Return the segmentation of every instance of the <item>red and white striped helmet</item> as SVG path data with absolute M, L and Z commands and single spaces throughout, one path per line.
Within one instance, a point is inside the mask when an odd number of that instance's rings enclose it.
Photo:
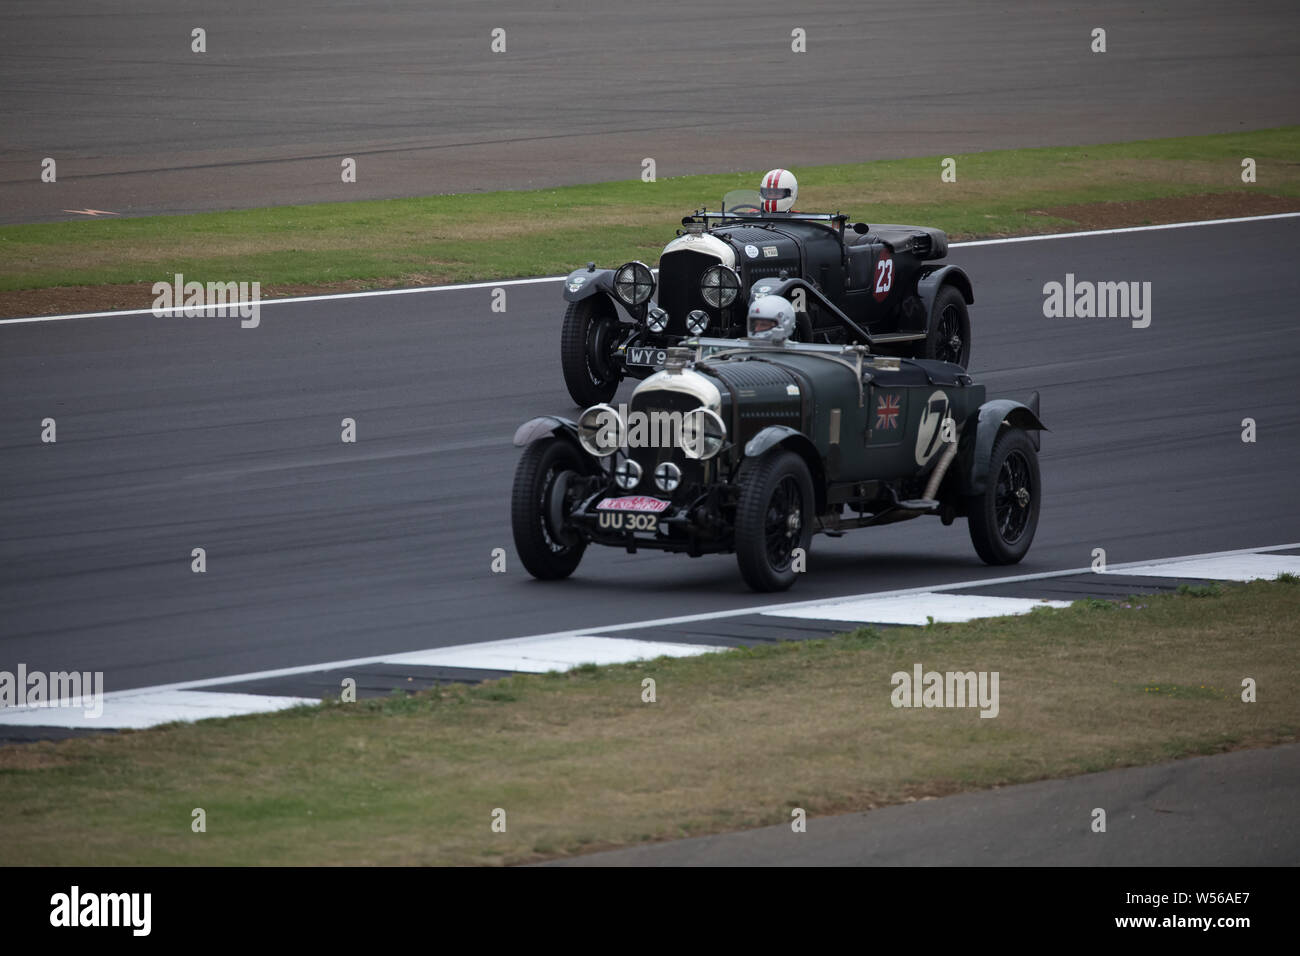
M 792 209 L 797 198 L 798 185 L 797 180 L 792 172 L 782 169 L 772 169 L 764 176 L 759 189 L 763 202 L 762 207 L 764 212 L 787 212 Z

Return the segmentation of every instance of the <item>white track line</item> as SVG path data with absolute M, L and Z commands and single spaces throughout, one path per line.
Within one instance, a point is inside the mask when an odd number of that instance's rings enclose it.
M 990 239 L 951 243 L 949 249 L 1062 239 L 1083 238 L 1143 232 L 1273 220 L 1300 217 L 1300 212 L 1275 214 L 1085 231 Z M 559 282 L 567 276 L 549 276 L 506 280 L 420 287 L 266 299 L 258 300 L 259 307 L 281 304 L 313 302 L 437 292 L 459 291 L 509 286 Z M 154 315 L 152 308 L 46 316 L 0 319 L 0 325 L 60 321 L 76 319 L 103 318 Z M 253 305 L 247 301 L 223 306 L 227 311 Z M 185 305 L 157 311 L 163 313 L 184 311 Z
M 1064 577 L 1093 572 L 1089 566 L 1055 571 L 981 579 L 825 599 L 767 605 L 577 629 L 487 643 L 536 642 L 563 640 L 581 637 L 600 637 L 624 631 L 758 614 L 773 614 L 816 606 L 825 608 L 872 598 L 884 598 Z M 318 672 L 367 666 L 428 653 L 469 648 L 475 645 L 456 645 L 450 648 L 435 648 L 413 652 L 394 651 L 373 656 L 272 669 L 227 676 L 172 683 L 105 693 L 104 700 L 136 694 L 183 690 L 194 690 Z M 1124 569 L 1174 564 L 1184 561 L 1273 552 L 1300 548 L 1298 543 L 1294 543 L 1143 561 L 1109 566 L 1112 572 L 1123 573 Z

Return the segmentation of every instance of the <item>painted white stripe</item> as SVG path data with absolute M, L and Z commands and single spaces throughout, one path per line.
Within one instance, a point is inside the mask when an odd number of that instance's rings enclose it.
M 965 248 L 989 245 L 1009 244 L 1059 239 L 1080 238 L 1197 227 L 1282 219 L 1300 217 L 1300 212 L 1283 213 L 1163 224 L 1158 224 L 1061 233 L 1053 233 L 980 240 L 973 240 L 950 244 L 950 248 Z
M 720 651 L 724 647 L 647 641 L 584 635 L 555 637 L 535 637 L 486 642 L 387 656 L 383 663 L 413 665 L 495 669 L 534 673 L 569 669 L 581 664 L 592 663 L 602 665 L 654 659 L 659 656 L 685 657 Z
M 1280 573 L 1300 574 L 1300 557 L 1284 555 L 1244 554 L 1211 558 L 1186 560 L 1169 563 L 1142 565 L 1121 570 L 1108 570 L 1103 573 L 1133 576 L 1241 581 L 1276 578 Z
M 1085 238 L 1130 233 L 1263 221 L 1300 217 L 1300 212 L 1286 213 L 1096 230 L 977 240 L 950 243 L 949 249 L 1062 239 Z M 557 282 L 567 276 L 547 276 L 456 284 L 278 298 L 258 300 L 259 307 L 283 304 L 455 291 Z M 0 325 L 59 321 L 77 319 L 123 317 L 155 314 L 153 309 L 138 309 L 0 319 Z M 253 303 L 242 302 L 225 306 L 228 311 L 248 306 Z M 177 306 L 163 312 L 182 311 L 186 306 Z
M 817 606 L 821 614 L 837 605 L 856 602 L 868 598 L 879 599 L 1056 578 L 1092 573 L 1090 566 L 1062 570 L 961 581 L 946 584 L 846 596 L 838 598 L 755 606 L 563 631 L 490 643 L 546 642 L 605 635 L 625 631 L 759 614 L 791 616 L 788 612 Z M 461 650 L 472 645 L 449 648 L 435 648 L 425 652 L 398 652 L 336 661 L 302 665 L 104 693 L 106 712 L 110 701 L 146 694 L 194 690 L 247 682 L 398 661 L 415 664 L 420 661 L 406 659 L 440 651 Z M 1110 572 L 1123 573 L 1129 568 L 1167 566 L 1196 559 L 1208 559 L 1300 549 L 1300 542 L 1111 565 Z M 639 645 L 650 643 L 652 647 L 675 646 L 702 653 L 714 649 L 701 645 L 669 645 L 635 641 Z M 275 697 L 275 701 L 290 701 L 288 707 L 300 703 L 300 699 Z M 47 722 L 36 722 L 40 726 L 56 726 Z
M 805 619 L 816 619 L 868 624 L 924 625 L 931 616 L 935 622 L 962 622 L 979 618 L 1026 614 L 1038 607 L 1068 607 L 1070 602 L 975 595 L 959 595 L 926 592 L 918 594 L 877 597 L 810 606 L 778 612 L 767 611 L 764 615 Z
M 304 704 L 318 704 L 319 700 L 303 698 L 234 693 L 145 689 L 114 696 L 104 695 L 103 713 L 96 718 L 80 708 L 68 707 L 49 708 L 25 706 L 0 709 L 0 725 L 98 730 L 117 729 L 142 729 L 176 721 L 194 721 L 210 718 L 235 716 L 280 710 Z

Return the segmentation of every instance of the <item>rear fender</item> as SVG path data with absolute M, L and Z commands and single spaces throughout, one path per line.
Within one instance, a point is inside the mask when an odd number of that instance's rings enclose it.
M 973 304 L 973 289 L 970 277 L 959 267 L 951 264 L 937 267 L 924 267 L 921 271 L 917 284 L 917 295 L 922 300 L 927 318 L 931 315 L 935 299 L 943 286 L 951 285 L 958 289 L 967 305 Z
M 963 466 L 963 493 L 967 495 L 982 494 L 986 489 L 993 446 L 1004 427 L 1018 428 L 1030 433 L 1031 441 L 1038 447 L 1037 431 L 1046 430 L 1035 410 L 1022 403 L 1006 399 L 987 402 L 968 420 L 964 429 L 963 442 L 968 450 Z

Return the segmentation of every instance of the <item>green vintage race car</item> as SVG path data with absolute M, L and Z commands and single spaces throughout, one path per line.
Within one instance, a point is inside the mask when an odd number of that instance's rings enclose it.
M 1037 452 L 1040 429 L 1037 401 L 986 400 L 985 390 L 955 363 L 874 355 L 868 345 L 807 344 L 773 338 L 752 328 L 748 339 L 697 338 L 669 350 L 666 366 L 636 386 L 629 407 L 590 406 L 576 422 L 547 415 L 520 426 L 514 443 L 524 449 L 514 478 L 512 529 L 519 557 L 533 577 L 552 580 L 572 574 L 590 544 L 702 554 L 735 551 L 744 580 L 757 591 L 786 590 L 804 568 L 811 536 L 932 515 L 946 524 L 965 516 L 976 552 L 988 564 L 1018 563 L 1030 548 L 1039 516 L 1041 489 Z M 772 315 L 783 314 L 784 297 L 763 300 Z

